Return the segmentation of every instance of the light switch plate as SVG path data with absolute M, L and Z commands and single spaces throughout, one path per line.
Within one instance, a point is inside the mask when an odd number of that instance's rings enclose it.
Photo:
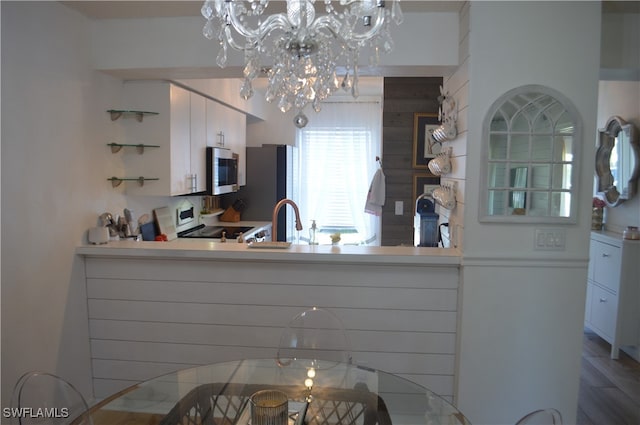
M 564 229 L 550 228 L 535 228 L 534 250 L 545 250 L 560 251 L 565 250 L 566 232 Z
M 404 207 L 403 205 L 403 201 L 395 201 L 395 215 L 403 215 L 403 211 Z

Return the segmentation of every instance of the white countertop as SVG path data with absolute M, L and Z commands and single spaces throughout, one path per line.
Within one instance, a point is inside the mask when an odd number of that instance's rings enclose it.
M 133 241 L 129 240 L 112 241 L 102 245 L 84 245 L 77 247 L 76 254 L 84 256 L 95 257 L 147 258 L 242 261 L 309 262 L 326 262 L 340 264 L 350 263 L 371 264 L 393 264 L 436 265 L 457 267 L 460 263 L 460 253 L 454 249 L 411 247 L 381 247 L 359 246 L 292 245 L 286 249 L 251 249 L 246 244 L 230 241 L 223 243 L 208 239 L 188 239 L 181 238 L 168 242 Z
M 591 231 L 592 239 L 607 243 L 612 244 L 619 246 L 624 243 L 630 243 L 634 244 L 636 243 L 640 243 L 640 241 L 637 240 L 623 239 L 623 234 L 617 232 L 606 230 L 600 231 Z

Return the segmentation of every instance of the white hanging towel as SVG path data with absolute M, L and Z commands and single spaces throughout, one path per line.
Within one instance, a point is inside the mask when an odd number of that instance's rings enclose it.
M 382 212 L 382 206 L 384 206 L 386 193 L 385 184 L 385 176 L 381 168 L 379 168 L 374 175 L 370 185 L 365 206 L 365 212 L 377 216 L 381 216 Z

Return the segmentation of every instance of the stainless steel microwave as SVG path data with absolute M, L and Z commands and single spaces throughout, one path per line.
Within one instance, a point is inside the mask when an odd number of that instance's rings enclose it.
M 238 180 L 238 166 L 239 156 L 228 149 L 213 147 L 206 147 L 207 184 L 206 190 L 209 195 L 218 195 L 228 193 L 235 192 L 239 189 Z

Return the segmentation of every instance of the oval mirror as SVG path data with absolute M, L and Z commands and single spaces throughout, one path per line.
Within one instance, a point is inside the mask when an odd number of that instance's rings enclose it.
M 638 178 L 640 174 L 640 164 L 639 160 L 640 148 L 635 127 L 618 116 L 612 116 L 607 122 L 604 129 L 599 130 L 598 146 L 596 156 L 597 191 L 609 206 L 613 207 L 633 197 L 637 193 Z

